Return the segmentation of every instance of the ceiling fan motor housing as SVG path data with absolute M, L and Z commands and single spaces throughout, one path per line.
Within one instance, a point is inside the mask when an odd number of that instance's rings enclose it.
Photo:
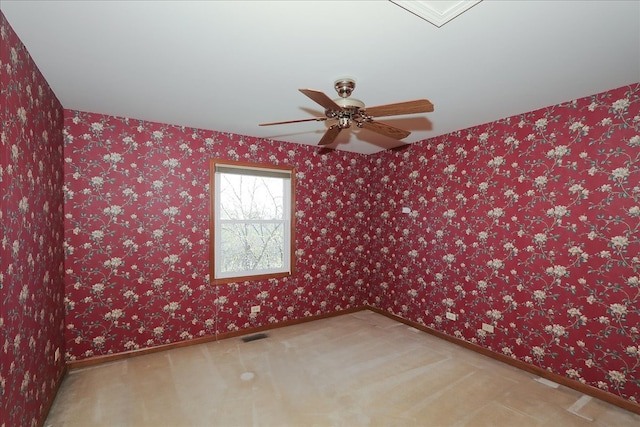
M 351 98 L 339 98 L 334 100 L 335 103 L 341 107 L 348 110 L 351 109 L 356 110 L 364 108 L 365 106 L 364 102 L 361 101 L 357 99 Z

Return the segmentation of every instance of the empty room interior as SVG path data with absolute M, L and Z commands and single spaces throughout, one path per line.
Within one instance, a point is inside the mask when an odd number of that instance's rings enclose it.
M 640 1 L 28 1 L 4 0 L 0 1 L 1 185 L 2 192 L 0 427 L 71 426 L 638 426 L 640 415 Z

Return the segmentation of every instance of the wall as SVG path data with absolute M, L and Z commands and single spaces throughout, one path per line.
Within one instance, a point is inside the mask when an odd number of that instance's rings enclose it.
M 636 403 L 638 396 L 638 265 L 640 216 L 638 182 L 640 87 L 634 85 L 432 139 L 398 150 L 367 157 L 229 134 L 66 110 L 66 143 L 67 357 L 71 360 L 135 349 L 369 304 L 451 335 L 607 391 Z M 208 285 L 208 159 L 212 157 L 289 164 L 298 167 L 297 216 L 298 273 L 288 280 L 251 282 L 217 287 Z M 481 331 L 482 322 L 494 325 L 494 334 Z M 250 305 L 262 305 L 262 313 L 249 315 Z M 456 322 L 445 320 L 446 310 L 459 315 Z M 413 208 L 410 214 L 400 213 L 404 206 Z
M 370 161 L 367 156 L 215 132 L 77 111 L 66 110 L 65 115 L 65 211 L 67 359 L 72 360 L 132 350 L 351 308 L 360 304 L 355 294 L 369 287 L 368 276 L 360 266 L 367 261 L 359 236 L 372 223 L 360 201 L 368 199 L 369 187 L 361 172 Z M 209 285 L 209 159 L 214 157 L 271 164 L 285 164 L 297 167 L 296 214 L 297 272 L 291 278 L 215 286 Z M 251 305 L 261 305 L 262 311 L 256 315 L 250 315 Z
M 376 300 L 377 307 L 445 333 L 607 391 L 636 403 L 640 398 L 640 330 L 640 258 L 640 85 L 636 84 L 578 100 L 524 114 L 425 141 L 400 152 L 382 152 L 375 160 L 384 168 L 375 194 L 380 200 L 381 231 L 371 240 L 381 267 L 372 271 L 372 280 L 382 284 Z M 482 331 L 482 323 L 494 325 L 494 334 Z M 457 322 L 445 319 L 447 310 L 458 315 Z M 403 216 L 401 206 L 410 206 L 413 213 Z
M 0 110 L 0 118 L 2 122 L 0 180 L 2 199 L 0 261 L 0 287 L 2 295 L 2 310 L 0 314 L 1 347 L 0 394 L 3 398 L 0 413 L 0 426 L 26 426 L 38 424 L 52 400 L 64 369 L 64 335 L 63 278 L 64 272 L 63 233 L 63 111 L 61 105 L 9 24 L 0 11 L 0 96 L 3 101 Z

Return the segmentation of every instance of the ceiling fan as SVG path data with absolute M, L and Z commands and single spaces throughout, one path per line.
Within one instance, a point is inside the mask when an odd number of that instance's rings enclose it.
M 349 98 L 355 87 L 355 80 L 344 78 L 335 81 L 334 87 L 340 97 L 333 100 L 321 91 L 309 89 L 298 89 L 305 95 L 320 105 L 325 108 L 325 116 L 304 119 L 265 123 L 258 124 L 261 126 L 266 126 L 311 121 L 337 120 L 325 132 L 318 144 L 323 146 L 332 144 L 343 129 L 350 128 L 352 124 L 359 128 L 363 128 L 395 139 L 400 140 L 408 136 L 411 132 L 374 120 L 374 118 L 388 116 L 430 112 L 434 111 L 434 105 L 426 99 L 422 99 L 370 107 L 366 108 L 364 103 L 357 99 Z

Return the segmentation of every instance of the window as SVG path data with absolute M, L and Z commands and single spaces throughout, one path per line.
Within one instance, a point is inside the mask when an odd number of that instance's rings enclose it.
M 291 167 L 254 164 L 211 159 L 211 282 L 215 284 L 246 280 L 284 277 L 293 273 L 295 264 L 294 255 L 294 221 L 295 169 Z

